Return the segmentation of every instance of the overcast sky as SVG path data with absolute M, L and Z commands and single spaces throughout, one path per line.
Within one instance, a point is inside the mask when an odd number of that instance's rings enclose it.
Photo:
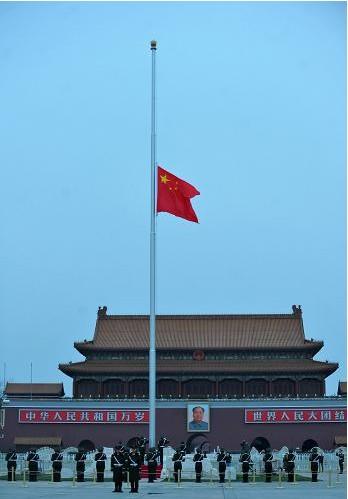
M 302 304 L 306 336 L 326 343 L 316 359 L 340 362 L 340 369 L 327 380 L 327 394 L 336 392 L 338 379 L 346 379 L 346 291 L 346 222 L 345 218 L 346 172 L 346 6 L 344 2 L 278 3 L 0 3 L 0 128 L 1 294 L 0 298 L 1 366 L 5 364 L 8 381 L 29 382 L 31 360 L 34 382 L 64 381 L 66 392 L 70 394 L 71 380 L 57 370 L 57 363 L 84 359 L 73 348 L 74 340 L 92 339 L 98 305 L 106 305 L 112 314 L 146 314 L 149 307 L 150 124 L 151 56 L 149 40 L 158 39 L 158 161 L 163 167 L 196 186 L 202 195 L 192 200 L 201 224 L 190 223 L 166 214 L 158 216 L 158 313 L 291 313 L 291 304 Z

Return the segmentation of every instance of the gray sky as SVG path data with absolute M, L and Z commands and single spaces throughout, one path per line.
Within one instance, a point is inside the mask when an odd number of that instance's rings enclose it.
M 340 362 L 340 370 L 329 378 L 327 393 L 336 392 L 338 379 L 345 379 L 346 290 L 346 222 L 345 218 L 346 172 L 346 6 L 344 2 L 244 3 L 0 3 L 0 199 L 2 238 L 0 247 L 1 283 L 0 316 L 1 344 L 0 363 L 6 362 L 8 380 L 29 381 L 31 360 L 34 367 L 34 381 L 64 381 L 67 394 L 72 383 L 57 368 L 58 363 L 83 359 L 73 348 L 73 341 L 92 338 L 98 305 L 107 305 L 109 313 L 144 314 L 149 310 L 150 116 L 151 39 L 158 39 L 158 161 L 163 167 L 196 186 L 202 194 L 192 201 L 201 224 L 193 224 L 162 213 L 158 218 L 158 313 L 289 313 L 293 304 L 302 304 L 306 336 L 326 342 L 317 359 Z

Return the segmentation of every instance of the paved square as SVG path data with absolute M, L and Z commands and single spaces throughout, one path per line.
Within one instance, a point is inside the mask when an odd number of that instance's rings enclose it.
M 233 483 L 231 488 L 227 483 L 223 488 L 217 484 L 212 485 L 208 484 L 183 483 L 179 489 L 174 483 L 157 482 L 153 484 L 140 482 L 138 497 L 161 495 L 173 499 L 268 499 L 272 498 L 279 499 L 293 499 L 310 494 L 315 494 L 315 499 L 342 499 L 346 497 L 346 484 L 342 479 L 341 483 L 335 483 L 333 488 L 329 488 L 326 482 L 313 483 L 309 482 L 300 482 L 295 485 L 284 483 L 282 488 L 278 488 L 278 483 L 274 481 L 270 484 L 262 483 L 253 484 Z M 0 481 L 0 497 L 8 499 L 35 499 L 68 497 L 74 499 L 117 497 L 121 494 L 112 494 L 113 482 L 97 484 L 85 482 L 72 486 L 72 482 L 52 483 L 43 482 L 29 483 L 24 488 L 22 482 L 11 483 Z M 125 485 L 122 497 L 129 494 L 129 490 Z

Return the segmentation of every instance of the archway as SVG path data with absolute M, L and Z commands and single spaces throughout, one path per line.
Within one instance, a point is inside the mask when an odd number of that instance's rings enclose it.
M 318 447 L 318 443 L 315 440 L 311 439 L 306 439 L 302 444 L 302 452 L 308 452 L 314 447 Z
M 201 448 L 203 452 L 204 451 L 209 452 L 210 450 L 210 445 L 208 440 L 205 434 L 201 433 L 195 433 L 189 437 L 186 442 L 186 444 L 187 452 L 191 453 L 193 452 L 195 448 Z
M 271 448 L 271 446 L 269 442 L 266 438 L 262 437 L 257 437 L 251 442 L 250 447 L 255 447 L 258 451 L 259 452 L 268 448 Z
M 88 452 L 90 451 L 94 451 L 96 447 L 95 446 L 95 445 L 92 441 L 88 440 L 83 440 L 79 443 L 78 448 L 82 448 L 83 450 Z
M 138 436 L 130 438 L 127 442 L 127 447 L 129 448 L 133 448 L 138 446 L 139 437 Z

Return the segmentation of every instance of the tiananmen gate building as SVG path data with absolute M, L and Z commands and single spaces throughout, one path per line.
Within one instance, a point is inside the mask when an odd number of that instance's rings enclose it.
M 284 445 L 304 448 L 316 445 L 329 450 L 346 435 L 346 393 L 340 384 L 341 393 L 336 397 L 325 397 L 325 379 L 338 368 L 338 364 L 314 360 L 314 356 L 323 348 L 323 341 L 305 338 L 301 306 L 294 305 L 290 314 L 240 315 L 169 315 L 156 317 L 157 383 L 157 439 L 164 433 L 175 446 L 183 440 L 193 447 L 198 441 L 211 448 L 221 445 L 232 450 L 239 450 L 240 441 L 246 440 L 260 448 L 267 446 L 278 448 Z M 149 316 L 108 315 L 106 307 L 99 307 L 93 339 L 74 343 L 75 348 L 85 357 L 79 362 L 58 365 L 59 369 L 73 379 L 73 398 L 64 397 L 64 389 L 60 384 L 32 385 L 29 398 L 28 385 L 8 384 L 6 391 L 7 399 L 2 410 L 2 447 L 30 445 L 28 440 L 43 439 L 59 442 L 62 447 L 84 445 L 91 448 L 100 445 L 110 447 L 120 440 L 127 442 L 135 436 L 148 434 L 148 364 Z M 195 420 L 194 409 L 201 414 L 203 420 Z

